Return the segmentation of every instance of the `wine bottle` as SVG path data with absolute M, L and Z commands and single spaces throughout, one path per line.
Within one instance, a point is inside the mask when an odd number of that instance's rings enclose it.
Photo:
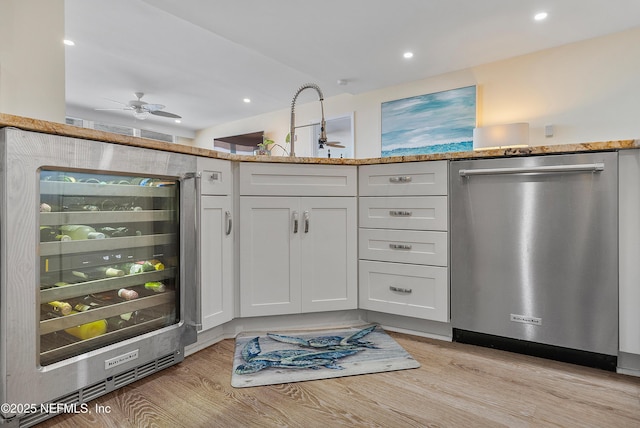
M 72 239 L 67 235 L 62 235 L 58 234 L 57 230 L 50 226 L 40 226 L 40 242 L 66 241 L 70 241 Z
M 52 307 L 54 311 L 59 313 L 63 315 L 68 315 L 72 312 L 72 308 L 70 304 L 66 302 L 60 301 L 51 301 L 53 302 L 48 302 L 47 304 Z
M 40 226 L 40 242 L 51 242 L 56 240 L 56 236 L 59 234 L 57 232 L 53 227 L 49 226 Z
M 96 239 L 104 239 L 105 235 L 101 232 L 97 232 L 94 228 L 84 225 L 64 225 L 60 227 L 60 231 L 64 234 L 69 236 L 73 240 Z
M 165 285 L 161 282 L 153 281 L 155 282 L 146 282 L 144 286 L 145 286 L 145 289 L 151 290 L 158 293 L 166 291 L 166 289 Z
M 117 317 L 113 317 L 107 318 L 107 322 L 109 330 L 112 331 L 119 330 L 127 327 L 131 324 L 120 316 L 115 316 Z
M 148 261 L 141 261 L 133 263 L 126 263 L 122 265 L 118 265 L 117 268 L 123 270 L 127 275 L 132 274 L 147 272 L 164 269 L 164 264 L 163 266 L 160 262 L 158 266 Z
M 132 230 L 125 226 L 118 227 L 104 226 L 98 228 L 97 231 L 103 233 L 109 237 L 115 237 L 136 236 L 141 236 L 141 231 Z
M 73 275 L 84 280 L 92 280 L 99 279 L 103 278 L 120 277 L 125 275 L 124 271 L 116 268 L 110 267 L 97 267 L 88 271 L 71 271 L 72 275 Z
M 125 275 L 125 272 L 121 270 L 114 267 L 99 267 L 96 269 L 107 277 L 121 277 Z
M 81 302 L 76 304 L 75 304 L 73 308 L 75 311 L 82 312 L 88 311 L 89 310 L 94 308 L 89 304 L 86 304 Z
M 82 340 L 84 340 L 99 336 L 107 332 L 107 322 L 105 319 L 101 319 L 95 321 L 79 325 L 71 328 L 65 329 L 66 332 Z M 77 312 L 72 310 L 72 313 L 79 313 Z
M 136 299 L 139 297 L 138 293 L 134 290 L 126 289 L 125 288 L 118 290 L 117 294 L 117 296 L 125 300 L 131 300 Z
M 156 271 L 160 271 L 165 269 L 165 267 L 163 263 L 156 259 L 151 259 L 153 260 L 149 260 L 149 264 L 150 262 L 154 267 Z
M 98 308 L 106 306 L 112 302 L 107 302 L 96 298 L 92 295 L 88 295 L 83 297 L 79 300 L 73 305 L 73 309 L 79 312 L 84 312 L 89 310 Z

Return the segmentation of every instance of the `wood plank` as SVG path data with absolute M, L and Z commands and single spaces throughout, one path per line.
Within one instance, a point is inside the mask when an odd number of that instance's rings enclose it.
M 397 333 L 389 334 L 423 366 L 416 369 L 279 385 L 237 389 L 230 386 L 234 347 L 234 340 L 225 340 L 188 357 L 180 364 L 92 401 L 88 406 L 93 410 L 97 404 L 111 407 L 111 413 L 60 415 L 37 426 L 68 428 L 93 424 L 106 427 L 170 426 L 175 427 L 238 427 L 259 426 L 350 427 L 354 426 L 407 427 L 441 426 L 508 427 L 556 426 L 571 427 L 640 427 L 640 378 L 491 349 L 418 337 Z

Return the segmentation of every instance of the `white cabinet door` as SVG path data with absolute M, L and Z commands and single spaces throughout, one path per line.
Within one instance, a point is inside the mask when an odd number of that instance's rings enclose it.
M 357 309 L 357 210 L 355 198 L 328 197 L 310 197 L 300 199 L 301 222 L 300 227 L 302 276 L 302 312 L 309 312 Z
M 299 197 L 247 197 L 241 196 L 240 201 L 240 309 L 242 317 L 299 313 L 301 305 L 300 268 L 299 258 L 300 252 L 301 215 L 299 211 Z
M 640 355 L 640 313 L 640 284 L 638 280 L 640 276 L 640 265 L 638 261 L 640 257 L 640 223 L 638 219 L 640 212 L 640 194 L 637 189 L 640 181 L 640 150 L 624 150 L 619 153 L 619 271 L 619 351 L 626 353 Z
M 201 319 L 202 331 L 222 324 L 233 319 L 233 295 L 234 291 L 233 272 L 233 243 L 231 211 L 231 196 L 202 196 L 200 210 L 200 223 L 199 252 Z

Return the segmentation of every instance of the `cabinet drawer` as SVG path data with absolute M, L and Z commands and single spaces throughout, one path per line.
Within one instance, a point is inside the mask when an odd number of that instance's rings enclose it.
M 370 228 L 378 228 L 420 230 L 435 230 L 446 231 L 448 227 L 448 204 L 446 196 L 425 196 L 423 197 L 365 197 L 359 198 L 359 223 L 361 227 Z
M 423 195 L 448 195 L 448 189 L 448 161 L 430 161 L 426 162 L 389 164 L 367 165 L 359 167 L 359 196 L 400 196 Z
M 217 159 L 197 157 L 197 170 L 201 175 L 201 195 L 227 195 L 231 194 L 232 184 L 231 161 Z
M 357 166 L 335 165 L 283 164 L 253 163 L 240 163 L 240 194 L 249 196 L 253 195 L 258 196 L 356 196 L 357 188 Z
M 359 229 L 359 259 L 440 266 L 446 267 L 448 263 L 448 233 L 441 231 L 418 231 L 375 229 Z
M 369 261 L 359 261 L 359 308 L 443 322 L 449 322 L 449 302 L 448 269 L 444 267 L 423 266 Z

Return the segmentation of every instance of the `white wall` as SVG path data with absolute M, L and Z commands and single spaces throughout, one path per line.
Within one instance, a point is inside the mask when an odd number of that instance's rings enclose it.
M 355 112 L 356 158 L 380 157 L 381 102 L 477 84 L 478 100 L 477 118 L 479 126 L 527 121 L 530 125 L 530 144 L 535 145 L 547 145 L 640 138 L 640 28 L 451 73 L 358 95 L 345 94 L 325 99 L 325 113 L 328 118 Z M 212 149 L 213 138 L 263 130 L 268 137 L 282 145 L 289 128 L 289 108 L 275 112 L 202 130 L 196 136 L 194 145 Z M 319 117 L 317 101 L 296 106 L 296 124 L 315 122 Z M 551 138 L 544 138 L 544 125 L 554 125 L 555 135 Z
M 65 62 L 63 41 L 64 37 L 64 0 L 0 0 L 0 112 L 10 114 L 63 123 L 65 119 Z

